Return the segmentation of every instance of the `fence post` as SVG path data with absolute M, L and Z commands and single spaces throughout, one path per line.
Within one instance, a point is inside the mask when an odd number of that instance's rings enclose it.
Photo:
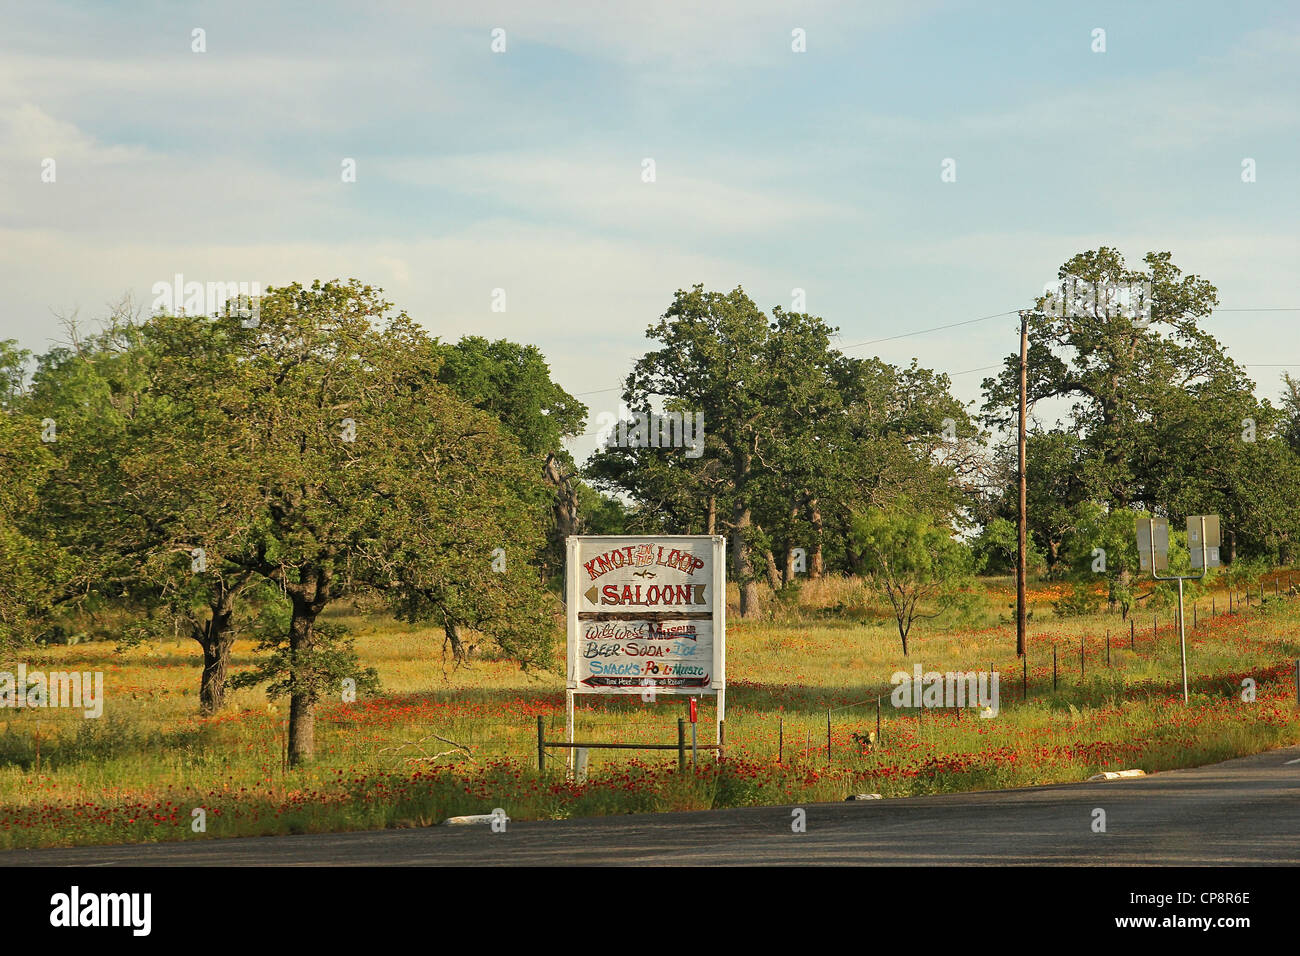
M 1111 665 L 1111 650 L 1109 638 L 1109 629 L 1106 632 L 1106 660 L 1108 669 Z
M 783 762 L 783 714 L 779 715 L 778 734 L 778 763 Z
M 827 716 L 827 764 L 830 765 L 832 757 L 831 724 L 831 709 L 828 707 Z
M 880 698 L 878 695 L 876 703 L 876 743 L 878 747 L 881 742 L 881 711 Z
M 680 717 L 677 722 L 678 726 L 678 745 L 679 771 L 684 771 L 686 759 L 685 756 L 685 719 Z
M 1027 701 L 1027 652 L 1022 658 L 1022 663 L 1023 667 L 1022 672 L 1022 700 Z
M 1057 648 L 1055 644 L 1053 644 L 1053 691 L 1057 689 L 1058 680 L 1057 669 Z
M 544 722 L 544 718 L 540 713 L 537 717 L 537 734 L 538 760 L 539 772 L 543 772 L 545 767 L 545 759 Z
M 1085 639 L 1081 637 L 1080 665 L 1081 669 L 1081 684 L 1084 678 L 1085 666 Z
M 1131 633 L 1130 640 L 1131 651 L 1135 651 L 1135 617 L 1130 617 L 1130 629 Z

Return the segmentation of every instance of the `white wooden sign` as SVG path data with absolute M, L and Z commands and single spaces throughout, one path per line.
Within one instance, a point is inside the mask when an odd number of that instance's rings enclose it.
M 717 536 L 655 536 L 570 536 L 567 541 L 566 588 L 567 616 L 567 687 L 570 694 L 637 694 L 651 697 L 661 694 L 722 696 L 725 688 L 725 540 Z

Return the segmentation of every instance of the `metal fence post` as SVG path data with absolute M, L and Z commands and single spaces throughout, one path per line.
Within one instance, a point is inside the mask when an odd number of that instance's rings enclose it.
M 545 764 L 544 719 L 540 713 L 537 717 L 537 734 L 538 760 L 539 772 L 544 772 Z
M 686 762 L 685 751 L 685 719 L 679 717 L 677 722 L 678 726 L 678 745 L 677 745 L 679 761 L 679 770 L 684 771 Z

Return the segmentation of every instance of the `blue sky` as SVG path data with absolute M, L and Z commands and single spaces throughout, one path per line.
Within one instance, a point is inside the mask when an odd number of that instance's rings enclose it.
M 845 346 L 1024 307 L 1073 253 L 1108 243 L 1136 262 L 1149 249 L 1171 250 L 1178 265 L 1217 283 L 1224 308 L 1300 308 L 1300 12 L 1294 3 L 997 4 L 885 0 L 873 3 L 627 3 L 51 3 L 0 6 L 0 331 L 39 351 L 61 336 L 56 313 L 93 320 L 129 289 L 147 307 L 154 282 L 171 280 L 279 282 L 353 276 L 376 285 L 436 335 L 506 337 L 538 344 L 569 391 L 591 392 L 618 384 L 677 287 L 745 288 L 762 307 L 790 306 L 792 288 L 806 289 L 807 308 L 839 328 Z M 972 400 L 985 373 L 1016 345 L 1010 316 L 853 350 L 952 372 L 959 395 Z M 1296 312 L 1218 312 L 1208 325 L 1272 397 L 1284 363 L 1300 363 Z M 584 395 L 594 415 L 617 402 L 616 391 Z M 357 160 L 357 182 L 340 181 L 343 158 Z M 492 289 L 506 289 L 507 311 L 490 311 Z M 957 182 L 940 181 L 943 159 L 956 159 Z M 40 182 L 44 158 L 57 160 L 56 182 Z M 806 30 L 807 53 L 791 52 L 793 29 Z M 490 51 L 492 29 L 506 30 L 506 52 Z M 1256 160 L 1257 182 L 1240 181 L 1244 158 Z M 206 53 L 191 52 L 193 29 L 206 30 Z M 655 159 L 656 182 L 641 182 L 642 159 Z M 1093 29 L 1105 29 L 1106 52 L 1093 52 Z

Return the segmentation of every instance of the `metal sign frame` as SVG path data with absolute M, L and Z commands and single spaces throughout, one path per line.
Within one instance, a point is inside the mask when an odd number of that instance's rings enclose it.
M 1205 577 L 1209 567 L 1209 549 L 1206 538 L 1207 518 L 1214 518 L 1217 533 L 1218 516 L 1201 515 L 1188 517 L 1189 531 L 1193 528 L 1192 522 L 1199 519 L 1200 563 L 1200 573 L 1195 575 L 1162 575 L 1158 574 L 1156 539 L 1156 520 L 1165 520 L 1167 542 L 1167 519 L 1145 518 L 1136 519 L 1137 536 L 1140 551 L 1143 540 L 1142 528 L 1144 521 L 1147 526 L 1146 540 L 1149 547 L 1150 570 L 1155 581 L 1178 581 L 1179 612 L 1178 616 L 1184 704 L 1189 703 L 1184 613 L 1184 580 L 1199 581 Z M 1218 564 L 1216 546 L 1215 567 Z M 1167 550 L 1164 555 L 1167 564 Z

